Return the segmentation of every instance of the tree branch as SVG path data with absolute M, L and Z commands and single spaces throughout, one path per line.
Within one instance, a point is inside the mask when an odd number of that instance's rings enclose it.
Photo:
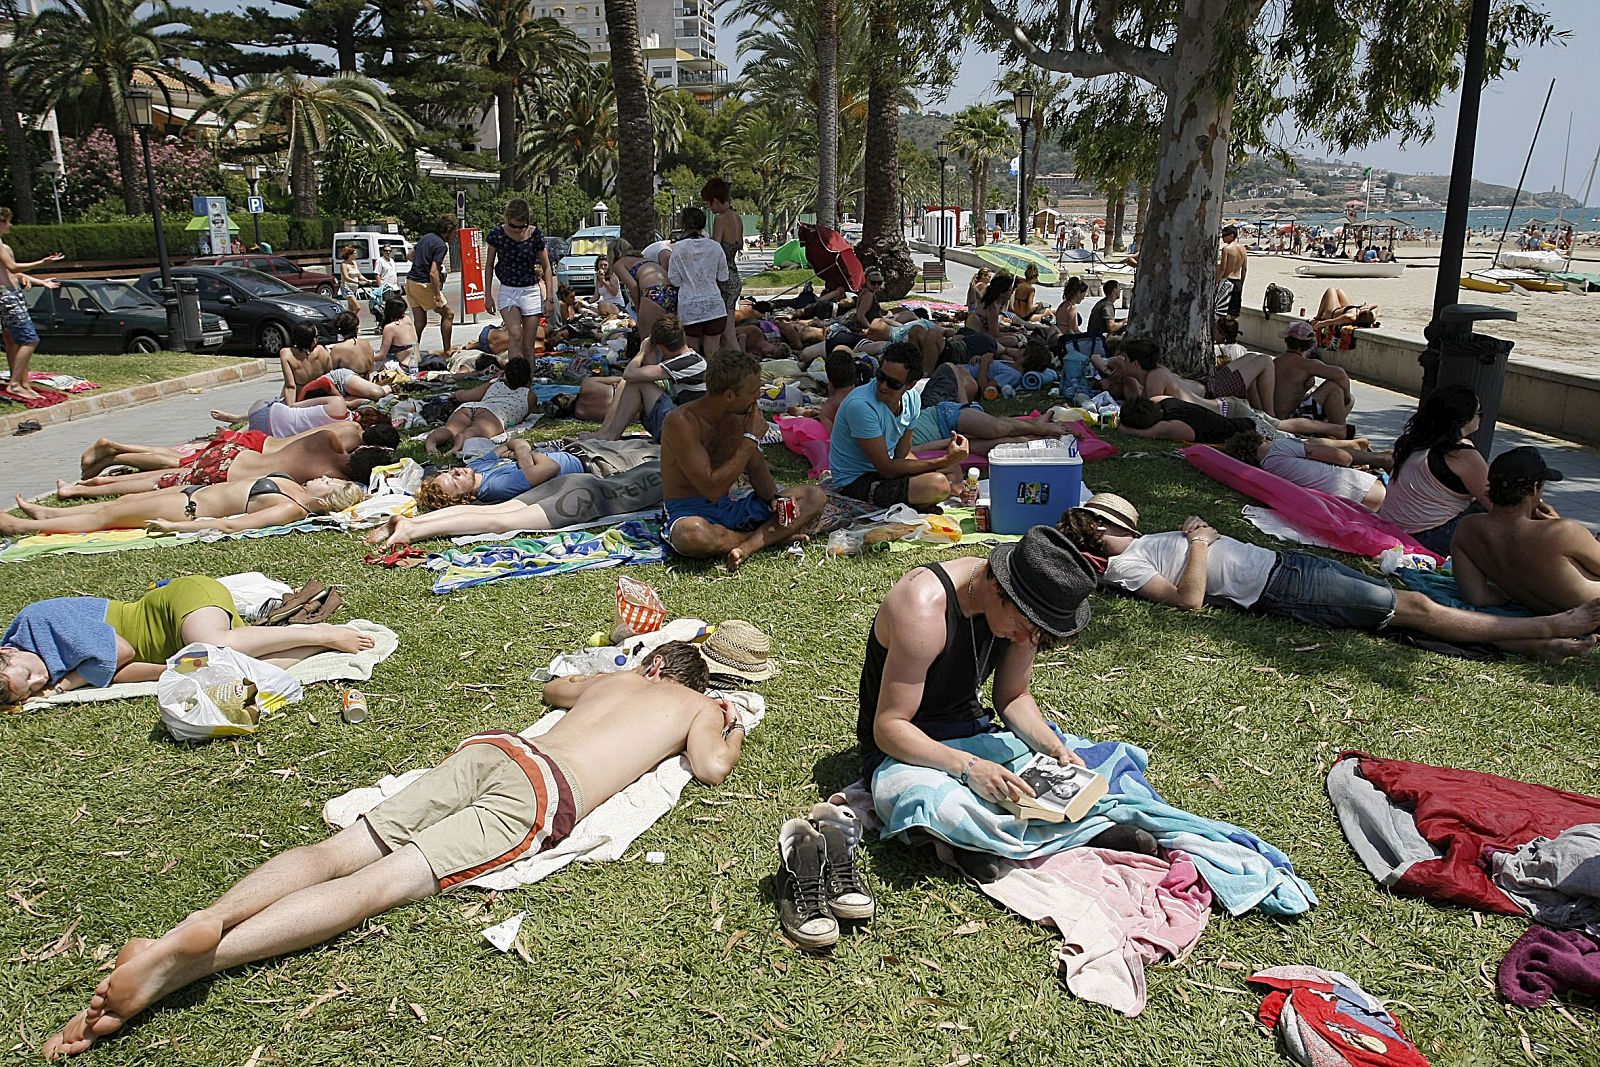
M 1117 38 L 1116 25 L 1121 12 L 1122 0 L 1095 0 L 1091 28 L 1092 35 L 1102 52 L 1115 63 L 1120 70 L 1136 75 L 1170 92 L 1174 91 L 1172 80 L 1172 57 L 1164 50 L 1152 47 L 1135 45 Z
M 1062 3 L 1060 39 L 1073 41 L 1074 46 L 1067 49 L 1047 49 L 1035 43 L 1019 23 L 997 7 L 995 0 L 980 0 L 983 16 L 1007 38 L 1027 62 L 1045 69 L 1087 78 L 1126 73 L 1150 82 L 1164 90 L 1169 90 L 1172 65 L 1170 55 L 1159 49 L 1135 46 L 1116 40 L 1114 30 L 1120 0 L 1095 0 L 1092 34 L 1100 50 L 1090 50 L 1083 47 L 1083 36 L 1077 20 Z

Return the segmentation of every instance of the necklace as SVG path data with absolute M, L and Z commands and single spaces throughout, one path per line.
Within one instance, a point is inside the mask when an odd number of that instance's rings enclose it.
M 971 643 L 975 673 L 975 694 L 981 705 L 983 672 L 984 663 L 980 661 L 977 647 L 975 626 L 976 614 L 975 594 L 974 583 L 979 568 L 974 568 L 970 574 L 967 586 L 967 591 L 969 603 L 973 610 L 969 617 L 969 639 Z M 992 640 L 989 648 L 992 650 Z

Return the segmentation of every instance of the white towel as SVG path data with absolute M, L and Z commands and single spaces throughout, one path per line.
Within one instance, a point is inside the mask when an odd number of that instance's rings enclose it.
M 362 619 L 353 619 L 344 625 L 371 635 L 374 641 L 373 647 L 360 653 L 324 652 L 307 658 L 287 668 L 289 674 L 303 685 L 332 680 L 362 680 L 371 678 L 374 666 L 388 659 L 398 647 L 398 635 L 386 626 Z M 76 689 L 50 698 L 30 700 L 25 706 L 30 709 L 69 704 L 97 702 L 153 695 L 157 693 L 157 681 L 118 683 L 105 687 Z
M 681 755 L 669 758 L 594 809 L 576 824 L 569 836 L 553 848 L 465 883 L 476 888 L 505 891 L 536 882 L 576 861 L 591 863 L 618 861 L 634 841 L 674 807 L 692 776 L 687 758 Z M 372 787 L 353 790 L 326 802 L 322 817 L 330 826 L 340 830 L 354 824 L 358 818 L 426 773 L 426 769 L 417 769 L 400 776 L 387 776 Z M 727 698 L 735 705 L 748 733 L 762 721 L 766 708 L 763 698 L 753 692 L 709 693 Z M 567 712 L 553 709 L 521 734 L 529 740 L 550 730 Z

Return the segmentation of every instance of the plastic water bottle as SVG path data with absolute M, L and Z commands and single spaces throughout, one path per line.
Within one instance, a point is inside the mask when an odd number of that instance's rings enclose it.
M 1004 398 L 1009 399 L 1014 397 L 1016 393 L 1016 389 L 1010 385 L 1003 385 L 1000 389 L 1000 395 Z

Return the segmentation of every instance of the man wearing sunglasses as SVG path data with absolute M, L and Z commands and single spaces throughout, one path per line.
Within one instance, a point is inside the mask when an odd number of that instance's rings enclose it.
M 913 455 L 913 426 L 921 412 L 920 399 L 911 389 L 923 376 L 921 352 L 910 342 L 898 342 L 885 348 L 874 380 L 855 388 L 839 405 L 830 436 L 830 465 L 835 487 L 851 497 L 885 507 L 903 502 L 922 508 L 938 504 L 959 491 L 962 479 L 961 465 L 968 455 L 968 442 L 960 433 L 952 433 L 944 455 L 933 459 L 919 459 Z

